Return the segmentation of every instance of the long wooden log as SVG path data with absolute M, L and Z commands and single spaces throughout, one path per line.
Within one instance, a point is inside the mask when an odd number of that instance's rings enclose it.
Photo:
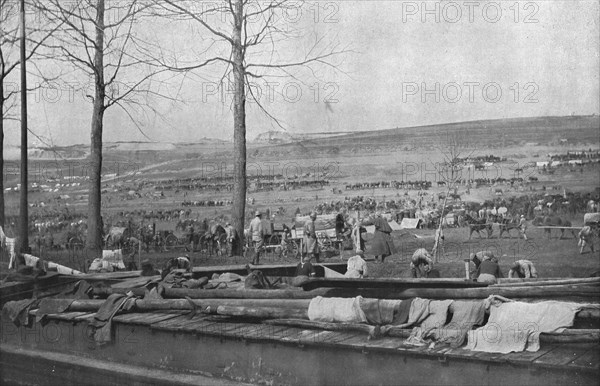
M 300 288 L 296 289 L 270 290 L 257 289 L 239 290 L 231 290 L 227 289 L 217 290 L 189 289 L 175 288 L 165 288 L 163 296 L 166 298 L 177 298 L 188 297 L 194 299 L 218 299 L 222 298 L 237 299 L 311 299 L 317 296 L 325 296 L 327 293 L 327 289 L 321 289 L 314 291 L 304 291 Z
M 571 297 L 575 296 L 585 298 L 596 299 L 600 298 L 600 287 L 592 286 L 560 285 L 550 285 L 539 287 L 497 287 L 450 289 L 427 288 L 411 289 L 407 289 L 390 293 L 389 298 L 404 299 L 414 297 L 418 297 L 434 299 L 484 299 L 491 295 L 498 295 L 513 299 L 520 298 L 552 298 L 559 299 L 562 297 Z
M 480 288 L 447 289 L 443 288 L 408 288 L 404 290 L 364 288 L 321 288 L 309 291 L 295 290 L 226 290 L 180 289 L 166 288 L 163 297 L 168 298 L 180 298 L 189 297 L 193 299 L 213 298 L 252 299 L 311 299 L 317 296 L 332 297 L 352 297 L 359 296 L 386 299 L 405 299 L 417 297 L 436 299 L 484 299 L 491 295 L 501 295 L 515 300 L 524 298 L 531 299 L 542 298 L 560 300 L 565 299 L 574 300 L 578 298 L 582 300 L 600 299 L 600 286 L 571 284 L 573 285 L 518 286 L 492 286 Z M 95 290 L 95 296 L 106 296 L 112 293 L 127 293 L 130 289 L 106 289 L 102 290 Z M 131 289 L 136 296 L 143 296 L 145 289 Z
M 310 300 L 306 299 L 196 299 L 192 300 L 193 306 L 187 299 L 170 299 L 144 300 L 136 299 L 134 310 L 143 312 L 167 310 L 191 310 L 197 308 L 202 308 L 211 307 L 213 310 L 220 306 L 257 308 L 258 307 L 289 309 L 307 311 L 309 306 Z M 95 312 L 99 310 L 105 300 L 99 299 L 82 299 L 72 301 L 67 311 L 72 312 Z M 62 304 L 63 299 L 44 299 L 44 302 L 53 302 L 58 305 Z
M 238 316 L 271 319 L 285 318 L 300 319 L 308 319 L 307 309 L 297 309 L 289 308 L 289 309 L 273 307 L 251 307 L 229 306 L 219 306 L 216 313 L 220 315 Z
M 298 319 L 272 319 L 263 321 L 264 324 L 324 330 L 329 331 L 338 331 L 359 332 L 366 333 L 370 339 L 377 339 L 383 335 L 402 338 L 407 338 L 412 334 L 412 329 L 400 328 L 396 326 L 387 326 L 381 329 L 376 326 L 372 326 L 364 324 L 346 323 L 336 323 L 320 322 Z M 540 334 L 540 341 L 544 343 L 600 343 L 600 329 L 566 329 L 561 333 L 544 333 Z
M 583 330 L 573 329 L 567 329 L 561 333 L 544 333 L 540 334 L 540 342 L 545 343 L 600 343 L 600 330 L 596 329 L 587 329 Z M 407 329 L 399 328 L 395 326 L 382 328 L 382 335 L 403 338 L 409 338 L 412 332 L 412 329 Z
M 137 299 L 135 302 L 135 310 L 140 311 L 177 310 L 192 310 L 196 308 L 205 309 L 209 307 L 214 310 L 219 307 L 231 307 L 237 310 L 259 308 L 281 309 L 283 313 L 289 311 L 293 312 L 297 311 L 305 315 L 311 300 L 305 299 L 193 299 L 191 302 L 186 299 L 173 299 L 143 300 Z M 94 312 L 98 310 L 104 302 L 104 300 L 98 299 L 83 299 L 79 300 L 73 300 L 70 304 L 68 311 L 75 312 Z M 590 305 L 579 311 L 576 316 L 580 319 L 600 319 L 600 306 L 596 305 Z M 55 302 L 57 306 L 64 304 L 64 299 L 59 299 L 45 298 L 43 302 Z
M 417 278 L 418 279 L 410 278 L 364 278 L 360 279 L 346 278 L 311 278 L 301 285 L 306 290 L 311 290 L 319 288 L 381 288 L 392 289 L 415 288 L 476 288 L 487 287 L 488 283 L 482 283 L 464 279 L 450 278 L 437 279 Z
M 566 329 L 561 333 L 544 333 L 540 334 L 540 341 L 550 343 L 585 343 L 589 342 L 596 343 L 600 343 L 600 329 Z
M 221 306 L 246 307 L 252 308 L 255 307 L 276 307 L 284 309 L 307 309 L 311 301 L 307 299 L 191 299 L 196 307 L 208 307 L 215 308 Z M 191 309 L 190 301 L 183 299 L 166 299 L 162 300 L 136 300 L 136 309 L 143 311 L 153 311 L 163 309 Z
M 600 277 L 595 277 L 591 278 L 584 278 L 562 279 L 554 279 L 556 280 L 548 279 L 544 280 L 526 279 L 500 279 L 498 284 L 491 286 L 492 288 L 501 287 L 508 287 L 512 286 L 523 287 L 537 286 L 558 285 L 600 285 Z
M 540 334 L 540 342 L 545 343 L 560 343 L 564 344 L 577 343 L 600 343 L 600 330 L 596 329 L 585 329 L 580 330 L 576 329 L 567 329 L 560 333 L 544 333 Z M 405 339 L 411 336 L 412 329 L 405 329 L 394 327 L 383 328 L 379 336 L 389 336 L 403 338 Z
M 370 338 L 378 338 L 380 334 L 380 327 L 365 324 L 351 323 L 336 323 L 322 322 L 299 319 L 271 319 L 263 321 L 264 324 L 294 327 L 325 330 L 330 331 L 343 331 L 362 332 L 368 334 Z
M 196 289 L 174 288 L 165 288 L 162 296 L 167 299 L 179 299 L 187 297 L 194 299 L 311 299 L 317 296 L 326 296 L 330 289 L 323 288 L 311 291 L 303 291 L 302 289 L 284 290 L 271 290 L 251 289 L 245 290 L 217 289 L 212 290 Z M 100 296 L 108 296 L 114 293 L 126 294 L 130 291 L 136 296 L 144 296 L 145 292 L 145 288 L 134 288 L 130 289 L 120 288 L 96 288 L 93 295 Z
M 551 281 L 576 280 L 584 282 L 591 281 L 599 281 L 599 277 L 583 277 L 579 278 L 575 277 L 548 277 L 526 278 L 522 278 L 516 277 L 518 278 L 497 278 L 498 283 L 514 283 L 521 282 L 525 283 L 528 282 Z

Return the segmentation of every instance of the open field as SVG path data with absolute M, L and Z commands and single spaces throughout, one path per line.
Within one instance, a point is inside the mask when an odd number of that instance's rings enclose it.
M 502 272 L 506 275 L 512 262 L 519 259 L 527 259 L 533 262 L 537 269 L 540 277 L 585 277 L 600 270 L 600 256 L 598 240 L 595 240 L 595 254 L 588 251 L 582 255 L 578 253 L 577 240 L 568 231 L 562 241 L 556 233 L 548 240 L 542 229 L 530 228 L 527 241 L 516 237 L 510 238 L 506 235 L 500 240 L 496 231 L 490 239 L 474 237 L 469 241 L 467 228 L 454 228 L 445 230 L 445 245 L 444 252 L 435 265 L 443 277 L 465 277 L 464 259 L 468 259 L 470 253 L 482 250 L 491 250 L 498 257 Z M 383 264 L 374 262 L 373 257 L 369 252 L 371 235 L 367 235 L 367 249 L 366 254 L 370 277 L 410 277 L 410 258 L 415 250 L 422 247 L 431 250 L 434 239 L 433 230 L 404 230 L 393 232 L 393 239 L 398 253 L 386 258 Z M 142 259 L 149 259 L 155 266 L 159 267 L 170 258 L 185 255 L 189 256 L 195 266 L 212 265 L 246 264 L 252 261 L 252 252 L 246 257 L 209 256 L 199 252 L 187 252 L 181 248 L 171 251 L 158 253 L 142 251 Z M 83 270 L 86 258 L 84 253 L 52 252 L 48 257 L 54 261 Z M 298 261 L 292 258 L 282 258 L 273 253 L 268 253 L 261 257 L 261 263 L 290 263 Z M 346 260 L 355 253 L 350 250 L 345 250 L 341 258 Z M 326 262 L 340 260 L 339 255 L 321 259 Z M 135 259 L 137 264 L 138 255 Z
M 446 192 L 446 187 L 436 185 L 442 179 L 437 171 L 440 164 L 444 162 L 448 138 L 453 136 L 460 141 L 464 157 L 492 155 L 507 159 L 480 170 L 463 170 L 464 178 L 473 179 L 523 178 L 524 182 L 512 185 L 507 182 L 478 187 L 457 186 L 462 202 L 482 203 L 529 195 L 588 193 L 597 200 L 600 193 L 600 163 L 554 168 L 551 174 L 535 167 L 535 162 L 549 160 L 549 154 L 599 148 L 600 118 L 596 116 L 498 120 L 356 133 L 332 137 L 276 144 L 248 144 L 249 201 L 246 212 L 281 209 L 274 219 L 275 224 L 290 224 L 295 212 L 307 213 L 318 204 L 342 201 L 347 197 L 372 197 L 379 201 L 392 200 L 403 201 L 419 199 L 419 190 L 384 187 L 346 190 L 346 185 L 384 181 L 431 181 L 433 187 L 423 192 L 423 205 L 438 202 L 438 194 Z M 195 144 L 107 144 L 104 157 L 103 212 L 105 223 L 113 224 L 127 219 L 126 212 L 188 210 L 190 219 L 226 219 L 229 215 L 231 194 L 225 189 L 169 189 L 183 179 L 226 180 L 233 171 L 229 142 L 206 140 Z M 469 241 L 467 228 L 446 230 L 446 256 L 437 264 L 444 276 L 464 277 L 463 259 L 471 252 L 491 248 L 497 251 L 505 273 L 509 262 L 517 258 L 527 258 L 535 262 L 541 276 L 581 277 L 599 269 L 599 253 L 579 255 L 576 242 L 570 233 L 565 240 L 547 241 L 541 230 L 530 228 L 531 242 L 511 238 Z M 53 189 L 33 189 L 29 196 L 31 217 L 68 213 L 74 218 L 84 218 L 87 208 L 86 159 L 68 159 L 69 151 L 80 157 L 85 147 L 61 148 L 61 159 L 33 158 L 30 165 L 30 181 Z M 406 274 L 410 254 L 421 245 L 430 249 L 433 243 L 433 230 L 407 230 L 394 233 L 395 242 L 401 253 L 389 257 L 384 264 L 370 264 L 374 276 L 401 276 Z M 250 257 L 217 258 L 192 253 L 191 257 L 196 265 L 248 262 Z M 291 189 L 260 189 L 251 182 L 256 181 L 304 181 L 309 185 Z M 18 213 L 18 191 L 5 192 L 7 214 L 13 221 Z M 78 268 L 84 264 L 85 256 L 76 256 L 74 261 L 64 252 L 52 252 L 52 259 Z M 18 164 L 9 161 L 6 166 L 5 187 L 15 187 L 18 179 Z M 182 206 L 183 201 L 203 201 L 224 200 L 223 206 Z M 154 222 L 162 229 L 174 230 L 179 217 Z M 175 251 L 148 255 L 157 262 L 184 253 Z M 566 216 L 575 226 L 583 225 L 583 212 Z M 14 224 L 7 224 L 9 235 L 15 230 Z M 311 184 L 311 181 L 328 181 L 324 184 Z M 263 261 L 275 261 L 275 257 L 268 256 Z M 502 197 L 496 194 L 496 189 L 502 189 Z M 600 248 L 596 239 L 596 252 Z

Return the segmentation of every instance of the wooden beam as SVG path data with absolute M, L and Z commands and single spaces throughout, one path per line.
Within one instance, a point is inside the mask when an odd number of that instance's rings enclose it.
M 263 321 L 264 324 L 284 326 L 324 330 L 331 331 L 341 331 L 362 332 L 368 334 L 370 338 L 378 338 L 380 335 L 380 328 L 377 326 L 373 326 L 365 324 L 351 323 L 338 323 L 322 322 L 299 319 L 272 319 Z

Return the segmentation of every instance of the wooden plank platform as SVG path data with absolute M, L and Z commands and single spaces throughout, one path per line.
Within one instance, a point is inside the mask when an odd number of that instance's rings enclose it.
M 172 356 L 172 365 L 176 365 L 190 356 L 189 366 L 203 365 L 203 363 L 225 363 L 225 369 L 233 363 L 248 363 L 247 371 L 256 367 L 256 360 L 268 367 L 273 366 L 274 374 L 286 374 L 288 363 L 298 363 L 293 359 L 299 355 L 322 364 L 319 376 L 328 377 L 324 370 L 342 371 L 338 376 L 344 376 L 343 368 L 334 369 L 335 363 L 347 361 L 357 366 L 373 358 L 379 366 L 397 364 L 405 367 L 403 371 L 411 371 L 406 379 L 411 382 L 417 377 L 429 372 L 449 371 L 454 376 L 460 377 L 463 371 L 472 371 L 474 376 L 479 369 L 494 368 L 488 377 L 493 377 L 494 371 L 520 372 L 518 376 L 534 377 L 553 372 L 563 372 L 565 378 L 543 378 L 556 379 L 555 384 L 563 382 L 571 376 L 591 380 L 591 374 L 600 374 L 598 344 L 543 344 L 540 351 L 504 354 L 476 352 L 460 348 L 452 348 L 445 344 L 425 345 L 417 347 L 405 344 L 405 339 L 389 337 L 371 340 L 364 332 L 325 331 L 321 330 L 272 325 L 213 315 L 184 315 L 173 311 L 123 314 L 114 317 L 115 335 L 127 337 L 110 344 L 106 355 L 127 358 L 133 358 L 149 365 L 155 364 L 151 358 L 161 361 Z M 47 316 L 59 326 L 74 325 L 77 330 L 64 336 L 79 336 L 88 327 L 80 321 L 93 317 L 95 313 L 70 312 Z M 386 374 L 382 367 L 378 383 L 390 383 L 381 379 L 399 379 Z M 347 378 L 348 384 L 367 382 L 359 378 Z M 298 384 L 300 378 L 295 378 L 292 372 L 286 382 Z M 104 349 L 90 351 L 88 355 L 103 355 Z M 73 342 L 65 342 L 64 350 L 73 350 Z M 86 346 L 75 345 L 80 351 L 92 346 L 89 341 Z M 53 343 L 49 348 L 54 351 L 61 344 Z M 160 347 L 159 353 L 153 353 L 156 344 Z M 192 360 L 198 355 L 206 355 L 201 359 Z M 420 371 L 412 371 L 415 366 L 420 366 Z M 26 337 L 28 344 L 36 340 Z M 13 334 L 11 339 L 15 339 L 21 334 Z M 454 384 L 463 378 L 454 378 Z M 443 366 L 452 366 L 448 370 Z M 30 331 L 29 336 L 36 335 Z
M 590 351 L 595 344 L 559 346 L 545 345 L 537 352 L 526 352 L 505 354 L 478 352 L 457 348 L 453 349 L 446 345 L 437 344 L 431 349 L 428 345 L 420 346 L 412 346 L 404 344 L 404 340 L 399 338 L 388 338 L 369 340 L 366 334 L 359 333 L 332 331 L 312 330 L 290 327 L 238 322 L 228 322 L 210 321 L 211 316 L 197 315 L 190 319 L 188 315 L 170 314 L 156 312 L 144 314 L 128 314 L 116 316 L 113 320 L 118 323 L 146 325 L 155 330 L 161 330 L 184 333 L 191 333 L 254 340 L 265 340 L 288 343 L 301 344 L 318 344 L 331 345 L 341 349 L 346 348 L 362 350 L 388 350 L 400 351 L 408 353 L 469 359 L 475 359 L 490 362 L 505 362 L 519 364 L 542 364 L 556 366 L 566 366 L 580 357 L 585 358 L 576 362 L 578 367 L 586 366 L 586 357 L 591 364 L 595 358 Z M 66 320 L 70 318 L 53 315 L 52 318 Z
M 554 347 L 554 348 L 543 355 L 533 360 L 533 363 L 538 364 L 542 364 L 550 366 L 565 366 L 587 353 L 592 349 L 598 350 L 599 348 L 597 344 L 590 343 L 592 344 L 563 345 Z
M 154 313 L 134 314 L 124 314 L 118 315 L 113 318 L 113 321 L 122 323 L 127 324 L 131 324 L 150 325 L 154 323 L 171 319 L 180 316 L 181 314 L 170 313 L 166 313 L 152 312 Z
M 597 345 L 582 355 L 573 360 L 569 365 L 569 367 L 590 368 L 597 369 L 595 370 L 600 370 L 600 349 Z

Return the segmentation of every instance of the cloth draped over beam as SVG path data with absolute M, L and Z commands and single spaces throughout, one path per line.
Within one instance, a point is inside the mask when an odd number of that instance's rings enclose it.
M 385 335 L 390 331 L 415 326 L 408 337 L 406 344 L 420 346 L 435 342 L 446 343 L 454 347 L 462 346 L 467 336 L 469 340 L 466 348 L 476 351 L 498 352 L 505 353 L 513 351 L 539 351 L 539 333 L 560 333 L 567 327 L 571 326 L 577 312 L 583 309 L 600 309 L 600 305 L 553 301 L 534 303 L 515 302 L 499 296 L 491 296 L 486 300 L 466 301 L 445 300 L 441 301 L 417 298 L 400 301 L 389 301 L 374 299 L 366 299 L 359 296 L 355 298 L 323 298 L 319 296 L 310 302 L 308 315 L 309 319 L 316 322 L 361 323 L 381 326 L 381 334 Z M 471 328 L 483 325 L 486 311 L 491 308 L 491 315 L 486 325 L 476 330 Z M 451 320 L 447 323 L 448 313 L 452 314 Z
M 440 328 L 435 329 L 432 333 L 433 338 L 439 342 L 448 343 L 454 348 L 461 346 L 464 342 L 468 333 L 474 326 L 483 324 L 486 308 L 486 303 L 482 301 L 454 301 L 453 306 L 453 314 L 452 318 L 448 324 Z
M 311 300 L 308 310 L 308 318 L 312 321 L 351 323 L 367 323 L 367 318 L 360 306 L 360 301 L 363 297 L 347 298 L 326 298 L 319 296 Z
M 467 348 L 474 351 L 503 353 L 518 352 L 526 350 L 533 352 L 540 350 L 539 337 L 541 333 L 563 332 L 565 328 L 573 325 L 575 315 L 583 308 L 600 307 L 596 304 L 584 304 L 568 302 L 546 301 L 537 303 L 509 302 L 491 305 L 489 321 L 483 327 L 468 332 L 468 341 Z
M 15 268 L 16 252 L 15 253 L 16 243 L 16 238 L 10 238 L 6 236 L 2 227 L 0 225 L 0 248 L 5 249 L 9 256 L 9 264 L 8 269 L 12 269 Z
M 5 303 L 2 309 L 2 318 L 6 318 L 10 320 L 17 326 L 29 326 L 31 321 L 29 317 L 29 311 L 37 307 L 39 300 L 37 299 L 23 299 L 25 300 L 11 301 Z
M 408 319 L 409 312 L 400 312 L 402 303 L 411 304 L 413 300 L 385 300 L 364 298 L 360 296 L 353 298 L 326 298 L 318 296 L 310 301 L 308 312 L 308 318 L 312 321 L 324 322 L 351 323 L 364 323 L 374 325 L 388 325 L 401 322 L 401 315 Z M 418 320 L 420 316 L 426 308 L 426 302 L 422 302 L 423 306 L 417 300 L 413 314 L 413 323 Z
M 315 231 L 323 231 L 332 229 L 335 230 L 336 220 L 336 214 L 330 214 L 328 215 L 318 215 L 315 221 Z M 298 216 L 294 218 L 294 223 L 295 229 L 299 230 L 303 228 L 306 222 L 310 221 L 310 216 Z
M 128 310 L 132 308 L 135 302 L 133 295 L 111 294 L 106 300 L 95 315 L 90 324 L 94 329 L 94 333 L 93 333 L 95 342 L 100 345 L 110 342 L 112 339 L 112 319 L 121 309 Z
M 225 315 L 252 317 L 263 319 L 293 318 L 320 323 L 350 323 L 365 326 L 365 331 L 375 328 L 378 336 L 385 335 L 407 338 L 406 344 L 423 345 L 437 342 L 448 343 L 454 347 L 462 345 L 467 334 L 469 339 L 467 349 L 492 352 L 535 351 L 539 348 L 539 333 L 560 333 L 572 324 L 576 313 L 582 310 L 600 310 L 600 305 L 552 301 L 536 303 L 520 303 L 496 295 L 484 300 L 466 301 L 444 300 L 440 301 L 420 298 L 401 300 L 370 299 L 359 296 L 354 298 L 326 298 L 318 296 L 310 300 L 266 299 L 218 299 L 206 300 L 177 299 L 152 301 L 148 299 L 136 300 L 130 294 L 112 294 L 106 301 L 91 299 L 82 300 L 64 299 L 45 299 L 41 301 L 54 304 L 40 304 L 37 316 L 41 319 L 43 315 L 69 311 L 98 310 L 91 324 L 94 329 L 94 339 L 100 344 L 110 341 L 112 337 L 112 317 L 120 311 L 188 310 Z M 22 320 L 23 310 L 36 306 L 32 302 L 9 302 L 3 311 L 4 315 L 12 315 L 12 320 Z M 476 330 L 471 329 L 483 323 L 486 309 L 491 309 L 490 319 L 485 326 Z M 83 297 L 90 295 L 83 287 L 69 292 L 74 295 L 83 293 Z M 446 325 L 449 313 L 453 316 Z M 411 332 L 405 327 L 415 327 Z
M 435 329 L 439 328 L 445 325 L 449 306 L 453 303 L 453 300 L 443 300 L 439 301 L 431 301 L 429 304 L 429 315 L 421 322 L 419 326 L 415 327 L 405 343 L 417 346 L 421 346 L 427 344 L 424 339 Z
M 36 317 L 36 322 L 43 322 L 44 317 L 49 314 L 56 314 L 66 311 L 75 299 L 89 299 L 92 288 L 86 281 L 80 280 L 69 289 L 63 292 L 58 299 L 52 298 L 34 299 L 27 299 L 16 301 L 10 301 L 4 304 L 2 311 L 3 318 L 7 318 L 18 326 L 22 325 L 26 326 L 30 325 L 29 311 L 37 308 Z
M 74 269 L 52 262 L 48 261 L 44 263 L 46 263 L 49 269 L 55 269 L 59 273 L 65 275 L 80 275 L 84 273 Z M 28 254 L 22 254 L 23 257 L 27 266 L 36 267 L 41 258 Z

